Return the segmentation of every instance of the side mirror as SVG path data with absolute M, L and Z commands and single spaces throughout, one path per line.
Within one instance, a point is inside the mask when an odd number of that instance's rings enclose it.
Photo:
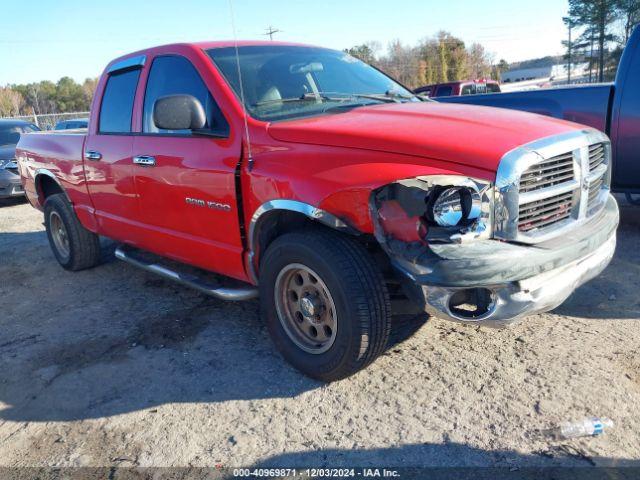
M 196 130 L 204 128 L 206 124 L 206 116 L 205 111 L 201 103 L 192 95 L 170 95 L 161 97 L 156 100 L 153 110 L 153 120 L 156 127 L 165 130 Z

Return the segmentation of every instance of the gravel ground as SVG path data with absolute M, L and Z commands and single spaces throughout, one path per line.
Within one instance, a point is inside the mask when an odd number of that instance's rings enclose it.
M 370 466 L 429 466 L 640 465 L 640 327 L 640 209 L 624 206 L 616 259 L 601 277 L 580 289 L 567 303 L 552 313 L 534 316 L 514 328 L 498 331 L 458 325 L 435 319 L 396 320 L 393 345 L 375 364 L 353 377 L 327 386 L 308 379 L 289 367 L 274 350 L 257 313 L 257 303 L 228 304 L 166 282 L 113 259 L 112 247 L 105 243 L 105 264 L 88 272 L 70 273 L 59 268 L 50 251 L 39 212 L 22 202 L 0 200 L 0 466 L 210 466 L 217 463 L 229 466 Z M 534 432 L 566 419 L 605 415 L 617 422 L 614 430 L 602 437 L 560 442 L 541 439 Z

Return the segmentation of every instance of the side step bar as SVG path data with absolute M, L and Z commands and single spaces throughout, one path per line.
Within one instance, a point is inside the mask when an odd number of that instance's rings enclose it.
M 230 301 L 243 301 L 253 299 L 258 296 L 258 289 L 254 287 L 250 286 L 239 288 L 227 288 L 207 282 L 193 275 L 188 274 L 175 271 L 159 264 L 150 262 L 137 256 L 133 250 L 123 246 L 119 246 L 115 251 L 116 258 L 142 269 L 196 290 L 219 299 Z

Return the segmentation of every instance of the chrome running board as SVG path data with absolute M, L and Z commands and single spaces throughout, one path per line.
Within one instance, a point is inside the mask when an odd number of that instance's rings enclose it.
M 119 246 L 115 251 L 116 258 L 137 267 L 183 285 L 189 287 L 216 298 L 229 301 L 243 301 L 253 299 L 258 296 L 258 289 L 254 287 L 250 286 L 238 288 L 228 288 L 207 282 L 193 275 L 172 270 L 162 265 L 148 261 L 138 256 L 133 249 L 123 246 Z

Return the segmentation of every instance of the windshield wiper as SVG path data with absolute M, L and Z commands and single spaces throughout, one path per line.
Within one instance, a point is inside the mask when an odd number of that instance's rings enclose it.
M 386 92 L 385 91 L 385 96 L 392 98 L 396 98 L 402 100 L 411 100 L 417 97 L 414 95 L 405 95 L 401 93 L 394 91 L 390 90 Z
M 281 103 L 304 102 L 312 101 L 314 102 L 318 102 L 318 100 L 333 101 L 340 101 L 344 99 L 340 98 L 332 98 L 322 93 L 317 94 L 311 93 L 306 93 L 301 96 L 297 97 L 274 99 L 266 100 L 258 102 L 252 105 L 254 107 L 263 106 L 273 104 Z
M 416 97 L 410 96 L 389 90 L 384 93 L 368 93 L 364 94 L 356 93 L 328 92 L 306 93 L 298 97 L 265 100 L 256 103 L 251 106 L 256 107 L 282 103 L 305 102 L 312 102 L 321 103 L 321 101 L 330 102 L 338 102 L 343 103 L 353 99 L 367 99 L 385 103 L 399 103 L 403 101 L 407 101 Z
M 388 103 L 399 103 L 413 99 L 415 97 L 401 94 L 397 92 L 392 91 L 388 91 L 384 93 L 351 94 L 344 94 L 354 98 L 362 98 L 375 100 Z

